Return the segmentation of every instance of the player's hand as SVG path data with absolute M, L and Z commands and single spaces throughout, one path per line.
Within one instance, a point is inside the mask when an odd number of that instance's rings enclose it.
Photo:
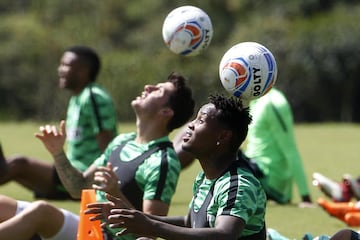
M 112 214 L 109 212 L 113 209 L 120 208 L 126 208 L 125 204 L 123 202 L 120 198 L 117 198 L 109 194 L 106 194 L 106 198 L 108 199 L 108 202 L 99 202 L 87 204 L 87 209 L 83 212 L 86 214 L 94 214 L 90 218 L 91 221 L 101 220 L 103 221 L 102 226 L 105 226 L 108 222 L 108 217 Z
M 90 221 L 102 220 L 101 226 L 103 227 L 107 224 L 107 220 L 111 210 L 114 206 L 115 205 L 111 202 L 102 202 L 98 203 L 97 201 L 97 203 L 93 203 L 87 204 L 87 208 L 84 212 L 84 214 L 91 214 L 90 219 L 89 217 Z
M 92 186 L 94 189 L 103 191 L 112 195 L 118 196 L 119 194 L 119 185 L 120 183 L 115 173 L 116 169 L 112 167 L 111 163 L 108 163 L 106 167 L 98 167 L 95 173 L 94 174 L 94 182 L 95 182 Z
M 66 136 L 65 126 L 65 122 L 63 119 L 60 123 L 60 125 L 59 129 L 54 125 L 48 125 L 40 126 L 39 131 L 40 129 L 40 132 L 35 134 L 35 137 L 41 140 L 49 152 L 54 156 L 59 155 L 57 154 L 63 153 L 63 147 L 65 142 Z
M 119 236 L 123 235 L 127 233 L 134 233 L 142 236 L 146 236 L 149 234 L 148 230 L 145 230 L 144 226 L 151 226 L 151 219 L 148 218 L 145 214 L 140 211 L 132 209 L 121 209 L 115 208 L 110 211 L 111 213 L 108 219 L 109 226 L 112 228 L 125 228 L 124 230 L 117 233 L 116 235 Z

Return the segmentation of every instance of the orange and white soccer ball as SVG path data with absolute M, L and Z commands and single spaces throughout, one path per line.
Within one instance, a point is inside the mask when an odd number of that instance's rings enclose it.
M 191 6 L 183 6 L 175 9 L 170 12 L 165 19 L 163 25 L 162 29 L 162 33 L 163 39 L 167 47 L 173 52 L 180 55 L 187 56 L 195 56 L 203 52 L 209 45 L 212 39 L 213 33 L 213 28 L 210 17 L 201 9 L 197 7 Z
M 235 96 L 247 101 L 263 96 L 272 88 L 276 81 L 277 77 L 277 65 L 273 54 L 264 46 L 255 42 L 243 42 L 235 45 L 225 52 L 219 64 L 219 74 L 221 82 L 226 91 Z

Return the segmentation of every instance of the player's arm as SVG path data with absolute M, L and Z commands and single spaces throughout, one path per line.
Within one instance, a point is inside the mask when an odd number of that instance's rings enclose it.
M 80 198 L 82 189 L 92 188 L 93 181 L 94 177 L 94 173 L 96 172 L 97 168 L 95 165 L 91 165 L 87 170 L 82 173 L 77 169 L 71 165 L 70 161 L 67 158 L 64 152 L 61 153 L 54 156 L 54 164 L 60 179 L 62 183 L 71 196 L 76 199 Z
M 109 130 L 102 130 L 97 134 L 96 138 L 98 143 L 101 150 L 102 151 L 104 151 L 113 138 L 115 137 L 113 131 Z
M 146 213 L 156 215 L 164 216 L 168 214 L 169 209 L 169 205 L 166 203 L 159 200 L 144 200 L 143 203 L 143 212 Z
M 191 225 L 189 219 L 190 221 L 190 210 L 189 213 L 185 216 L 161 216 L 149 214 L 144 214 L 148 217 L 154 220 L 169 224 L 181 227 L 190 227 Z
M 117 121 L 116 120 L 116 112 L 111 98 L 108 98 L 99 92 L 91 90 L 92 98 L 91 103 L 87 105 L 92 107 L 91 111 L 95 114 L 92 118 L 98 120 L 92 122 L 92 126 L 94 129 L 98 129 L 96 136 L 97 141 L 101 151 L 104 151 L 110 142 L 115 136 L 116 133 L 114 131 L 116 128 Z
M 81 190 L 85 188 L 91 188 L 93 180 L 94 173 L 96 169 L 96 166 L 91 166 L 88 170 L 83 173 L 78 170 L 72 166 L 65 153 L 63 149 L 66 137 L 65 125 L 65 121 L 61 121 L 59 130 L 56 126 L 52 125 L 40 126 L 40 133 L 35 134 L 36 137 L 41 140 L 49 152 L 53 157 L 58 174 L 63 184 L 67 190 L 73 198 L 80 198 L 81 194 Z
M 137 210 L 117 209 L 113 209 L 109 217 L 110 227 L 122 227 L 127 229 L 123 232 L 117 234 L 122 235 L 128 233 L 134 233 L 140 235 L 160 237 L 160 238 L 178 240 L 191 239 L 193 240 L 202 239 L 206 240 L 211 239 L 222 239 L 237 240 L 245 226 L 245 222 L 240 218 L 232 216 L 218 216 L 214 228 L 193 228 L 177 226 L 164 221 L 170 218 L 166 217 L 149 216 Z M 143 228 L 143 226 L 149 226 L 147 229 Z

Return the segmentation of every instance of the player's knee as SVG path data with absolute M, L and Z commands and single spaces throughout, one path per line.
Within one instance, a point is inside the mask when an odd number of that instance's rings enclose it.
M 27 221 L 32 221 L 35 227 L 36 233 L 45 238 L 49 238 L 55 235 L 60 229 L 64 221 L 64 216 L 61 210 L 57 208 L 49 203 L 43 200 L 39 200 L 32 203 L 27 209 L 27 215 L 23 218 L 27 218 Z M 48 220 L 51 219 L 51 221 Z
M 38 213 L 46 218 L 50 217 L 58 217 L 63 218 L 63 214 L 61 210 L 50 203 L 44 200 L 38 200 L 32 203 L 32 208 Z
M 51 216 L 51 213 L 55 211 L 55 207 L 53 206 L 49 203 L 44 200 L 39 200 L 34 202 L 33 202 L 31 207 L 33 210 L 41 215 L 46 216 Z
M 19 165 L 20 166 L 29 165 L 29 158 L 25 157 L 26 156 L 17 155 L 16 156 L 8 157 L 7 160 L 7 164 L 10 165 L 10 164 L 15 166 Z
M 12 156 L 14 157 L 9 157 L 7 160 L 7 171 L 12 174 L 16 174 L 18 172 L 26 172 L 26 168 L 27 170 L 30 166 L 31 168 L 30 159 L 24 156 Z

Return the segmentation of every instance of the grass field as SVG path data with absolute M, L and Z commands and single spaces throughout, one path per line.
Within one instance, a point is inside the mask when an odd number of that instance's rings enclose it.
M 360 144 L 360 125 L 328 123 L 325 124 L 297 125 L 295 131 L 299 149 L 302 156 L 313 200 L 323 196 L 319 190 L 311 185 L 311 174 L 316 171 L 324 174 L 332 178 L 340 180 L 343 173 L 349 173 L 355 176 L 359 176 Z M 272 203 L 268 203 L 266 221 L 267 219 L 267 226 L 275 229 L 286 236 L 292 239 L 301 239 L 305 232 L 310 232 L 314 235 L 323 234 L 330 234 L 341 228 L 347 227 L 345 224 L 334 218 L 328 216 L 321 208 L 303 209 L 298 208 L 296 204 L 299 202 L 299 196 L 295 186 L 293 204 L 286 206 L 280 206 Z M 42 143 L 34 137 L 34 133 L 38 131 L 39 123 L 25 122 L 20 123 L 0 122 L 0 140 L 4 149 L 5 155 L 20 154 L 36 157 L 46 160 L 51 161 L 50 156 L 42 145 Z M 196 161 L 195 163 L 181 173 L 178 188 L 173 200 L 170 210 L 170 215 L 184 215 L 187 211 L 187 206 L 191 196 L 192 182 L 196 174 L 201 169 Z M 33 200 L 32 193 L 15 183 L 10 183 L 0 187 L 0 194 L 7 195 L 18 199 L 27 200 Z M 79 209 L 79 203 L 70 201 L 52 201 L 56 206 L 63 207 L 77 213 Z M 134 129 L 134 126 L 130 124 L 120 124 L 120 132 L 126 132 Z

